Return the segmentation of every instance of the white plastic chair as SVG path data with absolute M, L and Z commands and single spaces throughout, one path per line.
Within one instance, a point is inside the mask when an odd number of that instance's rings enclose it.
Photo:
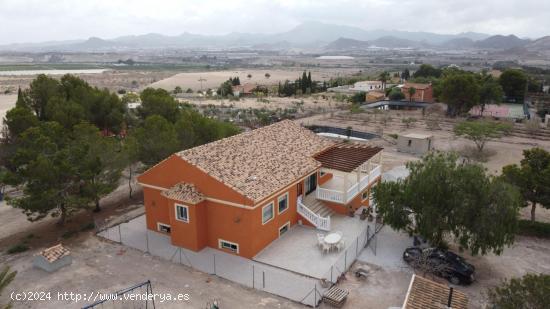
M 324 242 L 323 241 L 322 247 L 323 253 L 330 253 L 331 247 L 332 246 L 328 244 Z
M 322 234 L 317 234 L 318 240 L 318 245 L 321 249 L 324 243 L 324 235 Z

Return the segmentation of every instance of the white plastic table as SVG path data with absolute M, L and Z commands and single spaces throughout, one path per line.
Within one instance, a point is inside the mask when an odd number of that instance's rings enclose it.
M 332 246 L 338 244 L 341 240 L 342 236 L 340 234 L 336 233 L 331 233 L 327 235 L 326 235 L 324 239 L 325 243 L 326 243 Z

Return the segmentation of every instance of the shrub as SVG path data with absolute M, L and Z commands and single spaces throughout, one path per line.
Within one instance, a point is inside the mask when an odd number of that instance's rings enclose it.
M 9 248 L 7 251 L 8 254 L 14 254 L 24 252 L 28 250 L 29 250 L 29 246 L 25 244 L 21 243 L 16 245 L 15 245 Z
M 397 139 L 398 138 L 398 134 L 392 133 L 393 134 L 388 134 L 388 136 L 394 139 Z
M 535 222 L 528 220 L 519 220 L 518 231 L 516 232 L 520 235 L 537 237 L 542 238 L 550 238 L 550 223 L 540 222 L 535 221 Z
M 81 231 L 86 231 L 93 230 L 95 228 L 95 224 L 92 222 L 91 222 L 87 224 L 83 226 L 82 225 Z
M 72 230 L 68 230 L 70 231 L 67 231 L 61 235 L 62 238 L 67 239 L 72 237 L 76 235 L 77 233 L 77 231 Z

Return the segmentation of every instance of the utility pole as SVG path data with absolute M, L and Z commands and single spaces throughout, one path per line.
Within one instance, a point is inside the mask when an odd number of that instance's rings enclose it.
M 201 76 L 198 81 L 199 81 L 201 86 L 200 85 L 201 89 L 201 95 L 204 96 L 203 87 L 203 81 L 205 81 L 207 80 L 201 77 L 203 76 Z M 198 98 L 201 100 L 201 97 Z

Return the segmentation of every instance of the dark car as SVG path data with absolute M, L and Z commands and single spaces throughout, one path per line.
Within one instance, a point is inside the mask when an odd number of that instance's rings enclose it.
M 465 261 L 465 259 L 453 252 L 437 248 L 428 248 L 410 247 L 405 250 L 403 254 L 403 259 L 413 267 L 424 267 L 438 276 L 445 278 L 453 284 L 471 284 L 475 279 L 475 267 Z

